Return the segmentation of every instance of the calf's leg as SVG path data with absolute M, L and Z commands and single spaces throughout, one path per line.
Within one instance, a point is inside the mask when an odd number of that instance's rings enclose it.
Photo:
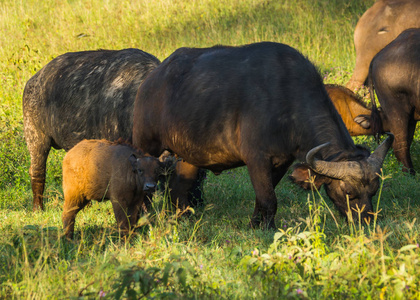
M 133 229 L 137 223 L 140 209 L 143 203 L 143 199 L 139 199 L 130 201 L 127 201 L 119 199 L 112 199 L 112 204 L 117 224 L 120 229 L 124 235 L 129 233 L 129 231 Z
M 73 197 L 65 194 L 65 199 L 62 216 L 63 228 L 65 234 L 68 239 L 73 239 L 75 223 L 75 219 L 78 212 L 84 208 L 90 201 L 85 199 L 83 196 L 79 195 Z

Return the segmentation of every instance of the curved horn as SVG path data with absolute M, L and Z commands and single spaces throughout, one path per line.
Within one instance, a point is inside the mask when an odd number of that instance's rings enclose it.
M 313 166 L 315 161 L 315 156 L 317 152 L 323 148 L 324 148 L 330 145 L 330 142 L 329 142 L 322 144 L 318 146 L 317 146 L 309 151 L 306 156 L 306 161 L 309 165 Z
M 363 172 L 359 163 L 353 161 L 337 162 L 332 162 L 321 160 L 316 159 L 315 156 L 316 153 L 323 148 L 329 145 L 331 143 L 325 143 L 314 148 L 309 151 L 306 156 L 306 160 L 313 170 L 319 174 L 338 179 L 343 179 L 348 176 L 355 177 L 362 177 Z
M 379 172 L 387 153 L 391 146 L 394 140 L 394 136 L 391 132 L 387 132 L 388 138 L 378 146 L 372 154 L 368 157 L 367 161 L 370 166 L 371 166 L 375 173 Z

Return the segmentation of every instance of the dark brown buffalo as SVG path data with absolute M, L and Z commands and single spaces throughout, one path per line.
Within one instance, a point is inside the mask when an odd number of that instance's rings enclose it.
M 84 139 L 98 139 L 117 140 L 118 138 L 131 139 L 133 104 L 137 90 L 143 79 L 161 62 L 152 55 L 137 49 L 126 49 L 118 51 L 110 50 L 89 51 L 66 53 L 54 59 L 27 81 L 23 95 L 23 110 L 24 132 L 28 149 L 31 157 L 30 175 L 33 194 L 33 210 L 43 209 L 43 196 L 45 184 L 46 164 L 50 148 L 63 149 L 67 151 Z
M 372 118 L 382 122 L 375 122 L 375 132 L 382 133 L 385 131 L 389 131 L 395 135 L 393 146 L 395 156 L 404 166 L 403 170 L 415 174 L 410 154 L 410 147 L 412 143 L 417 121 L 420 121 L 420 29 L 408 29 L 403 32 L 392 42 L 377 54 L 372 61 L 370 69 L 370 92 L 374 106 L 372 108 Z M 375 91 L 382 110 L 379 112 L 376 106 L 374 98 Z
M 185 160 L 184 164 L 178 166 L 187 182 L 193 178 L 197 168 L 206 168 L 217 174 L 228 169 L 246 165 L 256 194 L 256 202 L 251 224 L 256 227 L 262 218 L 265 226 L 273 228 L 277 205 L 274 189 L 296 158 L 305 163 L 294 166 L 291 178 L 304 188 L 310 188 L 308 181 L 311 175 L 315 175 L 314 182 L 318 189 L 324 184 L 327 193 L 342 214 L 351 213 L 357 218 L 356 209 L 362 210 L 361 217 L 366 219 L 373 210 L 371 200 L 380 185 L 378 176 L 385 156 L 393 140 L 391 135 L 371 156 L 369 150 L 355 145 L 340 116 L 328 96 L 320 75 L 312 63 L 296 50 L 284 44 L 264 42 L 239 47 L 179 48 L 148 76 L 140 87 L 136 99 L 134 109 L 133 145 L 154 156 L 159 156 L 165 149 L 175 153 Z
M 140 208 L 143 203 L 146 192 L 151 192 L 155 190 L 159 173 L 164 166 L 157 158 L 145 157 L 128 144 L 114 143 L 104 140 L 83 140 L 71 149 L 63 159 L 63 181 L 64 205 L 62 218 L 65 235 L 69 238 L 73 238 L 76 214 L 81 210 L 92 200 L 102 201 L 111 200 L 117 223 L 122 232 L 126 233 L 136 225 Z
M 348 89 L 355 90 L 364 84 L 368 75 L 369 65 L 373 57 L 382 49 L 399 35 L 403 31 L 409 28 L 420 27 L 420 0 L 379 0 L 362 15 L 356 26 L 354 36 L 354 41 L 356 53 L 356 62 L 354 71 L 351 79 L 347 84 Z

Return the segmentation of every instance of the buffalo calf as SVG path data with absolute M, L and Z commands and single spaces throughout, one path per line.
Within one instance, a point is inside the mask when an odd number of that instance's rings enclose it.
M 368 135 L 373 135 L 371 124 L 371 109 L 366 104 L 361 97 L 349 89 L 343 86 L 332 84 L 326 84 L 325 87 L 328 94 L 336 109 L 340 115 L 345 125 L 351 136 Z
M 127 144 L 115 143 L 104 140 L 83 140 L 67 153 L 63 161 L 63 178 L 64 206 L 62 218 L 64 230 L 67 237 L 71 239 L 73 235 L 76 215 L 81 210 L 92 200 L 111 200 L 116 220 L 120 229 L 125 233 L 137 223 L 139 211 L 143 203 L 146 192 L 153 192 L 156 188 L 159 169 L 165 165 L 156 158 L 145 157 L 139 152 Z

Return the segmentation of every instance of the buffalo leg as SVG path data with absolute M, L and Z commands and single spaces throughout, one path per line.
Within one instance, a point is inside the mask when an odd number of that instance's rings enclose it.
M 395 139 L 393 145 L 394 153 L 398 161 L 400 161 L 403 165 L 403 171 L 412 173 L 410 174 L 415 174 L 410 154 L 410 148 L 414 133 L 415 129 L 416 121 L 409 121 L 408 118 L 403 118 L 399 117 L 392 120 L 397 120 L 392 124 L 391 128 L 391 132 L 395 134 Z
M 407 142 L 408 152 L 408 158 L 409 170 L 406 171 L 408 171 L 413 175 L 415 175 L 414 165 L 413 164 L 411 158 L 410 150 L 414 135 L 416 127 L 417 121 L 416 121 L 412 118 L 409 123 L 408 126 L 408 134 L 407 138 L 408 138 Z
M 50 149 L 50 144 L 45 142 L 34 142 L 31 144 L 28 143 L 28 146 L 31 158 L 31 164 L 29 172 L 30 173 L 32 190 L 33 194 L 33 211 L 44 210 L 43 199 L 43 195 L 45 186 L 46 172 L 46 165 L 48 156 Z
M 134 228 L 137 223 L 140 209 L 142 207 L 143 201 L 133 201 L 127 205 L 124 200 L 112 200 L 112 204 L 114 212 L 115 217 L 118 225 L 123 234 L 128 234 L 130 230 Z
M 277 209 L 277 201 L 274 190 L 272 172 L 272 166 L 269 164 L 263 164 L 258 162 L 247 165 L 252 184 L 256 195 L 256 199 L 254 211 L 251 221 L 251 226 L 256 227 L 260 225 L 260 219 L 262 216 L 263 223 L 266 228 L 275 229 L 275 223 L 274 219 Z
M 68 239 L 73 239 L 74 230 L 75 224 L 75 220 L 77 213 L 85 207 L 90 201 L 89 201 L 85 199 L 80 196 L 78 199 L 73 198 L 65 197 L 65 199 L 62 216 L 63 228 L 65 234 Z
M 275 189 L 277 185 L 284 176 L 286 173 L 289 167 L 291 166 L 295 159 L 292 157 L 286 161 L 279 167 L 273 169 L 272 174 L 272 178 L 273 188 Z

